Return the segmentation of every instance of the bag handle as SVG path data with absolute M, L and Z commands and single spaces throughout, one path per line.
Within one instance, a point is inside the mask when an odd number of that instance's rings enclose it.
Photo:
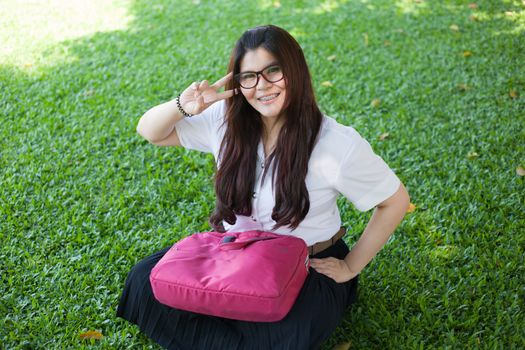
M 258 241 L 268 240 L 277 238 L 279 237 L 255 237 L 247 240 L 241 241 L 235 241 L 236 237 L 234 236 L 225 236 L 221 241 L 219 248 L 222 250 L 229 250 L 240 249 L 246 247 L 246 246 Z

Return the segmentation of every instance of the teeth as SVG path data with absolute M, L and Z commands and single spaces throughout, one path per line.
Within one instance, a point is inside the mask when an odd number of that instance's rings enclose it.
M 260 101 L 268 101 L 278 96 L 278 94 L 273 94 L 271 95 L 259 98 Z

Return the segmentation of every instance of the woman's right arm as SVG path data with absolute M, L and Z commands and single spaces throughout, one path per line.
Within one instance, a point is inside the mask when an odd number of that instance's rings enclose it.
M 175 124 L 184 118 L 178 107 L 175 99 L 156 106 L 147 111 L 141 118 L 139 121 L 136 129 L 138 133 L 152 144 L 160 146 L 181 146 L 175 127 Z
M 180 146 L 181 144 L 175 126 L 176 123 L 185 118 L 178 108 L 176 99 L 175 99 L 156 106 L 147 111 L 140 119 L 136 128 L 138 133 L 152 144 L 160 146 Z M 217 81 L 212 86 L 205 80 L 199 83 L 197 82 L 192 83 L 180 96 L 180 105 L 186 113 L 195 114 L 199 114 L 215 102 L 232 96 L 238 91 L 230 90 L 219 93 L 218 90 L 222 88 L 232 77 L 232 72 Z

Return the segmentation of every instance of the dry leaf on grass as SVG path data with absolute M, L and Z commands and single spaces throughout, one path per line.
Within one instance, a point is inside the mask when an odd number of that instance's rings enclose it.
M 375 108 L 379 107 L 380 105 L 380 101 L 381 103 L 380 99 L 376 98 L 371 101 L 371 106 Z
M 459 26 L 455 24 L 451 24 L 449 28 L 453 31 L 454 31 L 458 32 L 459 30 Z
M 95 339 L 99 340 L 103 338 L 103 334 L 101 332 L 97 331 L 89 331 L 82 333 L 78 336 L 82 339 Z
M 330 81 L 325 81 L 320 84 L 323 86 L 328 87 L 332 87 L 333 85 L 334 84 Z
M 407 213 L 411 213 L 415 211 L 416 210 L 416 206 L 412 203 L 410 203 L 408 209 L 407 208 Z
M 332 55 L 326 58 L 328 59 L 326 60 L 333 61 L 336 59 L 336 55 Z
M 469 57 L 472 56 L 473 53 L 471 51 L 465 50 L 463 53 L 464 58 L 465 57 Z
M 364 43 L 367 48 L 369 44 L 369 38 L 368 33 L 364 33 L 363 35 L 364 39 Z
M 382 140 L 386 139 L 389 135 L 388 131 L 387 133 L 384 133 L 379 136 L 379 140 L 384 141 Z
M 477 152 L 470 151 L 472 152 L 468 152 L 467 157 L 469 159 L 474 159 L 480 156 L 479 155 Z
M 459 84 L 458 83 L 457 88 L 462 91 L 467 91 L 471 89 L 471 87 L 466 84 L 465 84 L 461 83 L 463 84 Z
M 525 170 L 522 166 L 518 166 L 516 169 L 516 172 L 518 176 L 523 176 L 521 177 L 525 176 Z
M 468 4 L 468 7 L 471 9 L 477 9 L 478 7 L 479 6 L 475 3 L 472 3 Z
M 509 93 L 509 96 L 514 99 L 516 99 L 518 96 L 516 91 L 515 90 L 511 90 Z
M 336 345 L 332 350 L 346 350 L 350 349 L 351 345 L 351 342 L 344 342 L 346 343 L 341 343 Z
M 94 96 L 93 95 L 95 94 L 95 90 L 94 89 L 90 89 L 88 90 L 83 93 L 84 97 Z

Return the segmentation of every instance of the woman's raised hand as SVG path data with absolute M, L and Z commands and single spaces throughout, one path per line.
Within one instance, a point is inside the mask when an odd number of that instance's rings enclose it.
M 181 106 L 186 113 L 193 114 L 198 114 L 202 112 L 212 104 L 217 101 L 224 99 L 229 98 L 238 93 L 237 89 L 224 91 L 225 92 L 218 92 L 232 77 L 233 73 L 231 72 L 210 86 L 207 80 L 192 83 L 187 89 L 182 92 L 179 99 Z

